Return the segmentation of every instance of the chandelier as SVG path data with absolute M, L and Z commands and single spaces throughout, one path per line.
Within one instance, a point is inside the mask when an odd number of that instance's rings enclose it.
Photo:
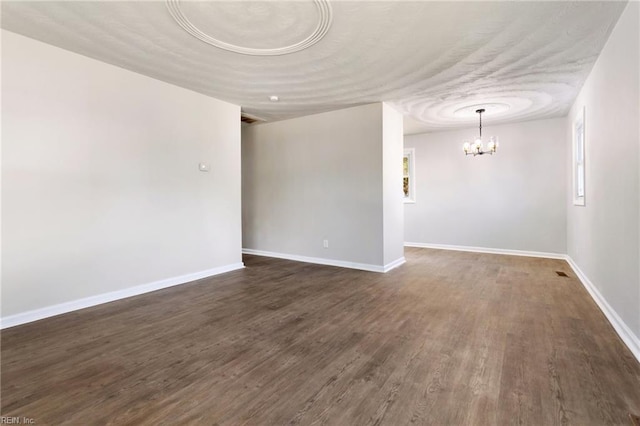
M 491 136 L 489 141 L 487 145 L 487 150 L 483 150 L 482 131 L 482 113 L 485 112 L 485 109 L 479 109 L 475 112 L 479 114 L 479 136 L 472 144 L 466 140 L 463 145 L 463 149 L 466 155 L 472 154 L 473 156 L 487 154 L 491 154 L 491 155 L 497 151 L 498 143 L 497 137 Z

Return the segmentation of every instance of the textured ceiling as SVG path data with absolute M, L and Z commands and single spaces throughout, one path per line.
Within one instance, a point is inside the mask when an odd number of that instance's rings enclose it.
M 405 115 L 406 134 L 473 125 L 477 122 L 476 107 L 485 106 L 484 123 L 493 124 L 561 116 L 565 115 L 626 4 L 619 2 L 537 2 L 330 1 L 326 0 L 272 1 L 209 1 L 168 0 L 164 1 L 86 1 L 2 2 L 2 28 L 242 106 L 243 111 L 266 120 L 277 120 L 379 101 L 389 102 Z M 276 94 L 281 101 L 274 103 L 268 98 Z

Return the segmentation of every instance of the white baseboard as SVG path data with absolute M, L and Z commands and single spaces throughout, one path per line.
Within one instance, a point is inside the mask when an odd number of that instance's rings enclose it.
M 391 262 L 384 266 L 384 268 L 383 272 L 387 272 L 400 266 L 407 262 L 406 261 L 406 260 L 404 256 Z
M 577 265 L 570 256 L 566 256 L 566 260 L 582 283 L 585 288 L 599 307 L 620 337 L 636 358 L 640 363 L 640 339 L 632 331 L 609 304 L 597 288 Z
M 384 273 L 405 263 L 404 257 L 399 259 L 384 266 L 360 263 L 330 259 L 312 257 L 297 255 L 243 248 L 241 253 L 252 255 L 284 259 L 289 260 L 316 264 L 362 270 L 366 271 Z
M 403 244 L 407 247 L 412 247 L 436 249 L 472 252 L 495 254 L 513 255 L 518 256 L 533 257 L 557 259 L 566 259 L 566 254 L 545 252 L 529 251 L 516 250 L 492 248 L 479 247 L 436 244 L 424 243 L 406 242 Z
M 130 297 L 186 283 L 208 277 L 239 269 L 244 268 L 244 264 L 241 262 L 211 269 L 153 282 L 115 291 L 88 297 L 21 313 L 9 316 L 0 319 L 0 329 L 4 329 L 50 317 Z

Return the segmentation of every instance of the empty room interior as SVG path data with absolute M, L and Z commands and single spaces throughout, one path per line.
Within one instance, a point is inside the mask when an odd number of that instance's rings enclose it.
M 255 1 L 0 1 L 1 6 L 1 186 L 0 423 L 48 425 L 292 425 L 640 425 L 640 1 L 347 1 L 341 0 Z

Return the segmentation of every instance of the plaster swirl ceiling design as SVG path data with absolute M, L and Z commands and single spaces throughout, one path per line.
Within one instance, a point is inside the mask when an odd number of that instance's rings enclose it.
M 278 47 L 259 48 L 237 45 L 212 36 L 203 31 L 186 16 L 181 5 L 181 0 L 166 0 L 167 7 L 172 17 L 183 29 L 196 38 L 215 47 L 240 54 L 259 56 L 273 56 L 289 54 L 308 48 L 322 39 L 329 30 L 331 23 L 331 8 L 327 0 L 313 0 L 317 10 L 318 20 L 316 27 L 306 38 L 290 44 Z M 245 16 L 248 12 L 258 18 L 258 23 L 268 21 L 265 17 L 279 19 L 283 16 L 291 16 L 290 11 L 300 5 L 300 3 L 277 2 L 276 1 L 255 3 L 251 9 L 240 3 L 235 5 L 235 9 L 244 8 L 238 11 Z M 194 6 L 216 6 L 222 3 L 190 2 Z M 307 17 L 298 16 L 287 20 L 292 21 L 308 20 Z M 250 27 L 244 26 L 240 28 L 236 28 L 236 32 L 246 32 Z M 277 29 L 284 34 L 291 29 L 287 27 Z M 225 21 L 219 19 L 215 22 L 217 26 L 224 25 Z M 266 22 L 267 25 L 278 26 L 272 22 Z M 215 18 L 216 14 L 208 17 Z M 251 24 L 250 21 L 244 24 Z M 236 34 L 237 37 L 243 34 Z
M 490 103 L 486 102 L 481 104 L 472 104 L 459 108 L 452 112 L 455 117 L 465 118 L 476 117 L 478 109 L 484 109 L 483 113 L 486 115 L 493 115 L 503 113 L 507 111 L 511 108 L 509 104 L 503 103 Z
M 244 112 L 269 122 L 374 102 L 387 102 L 405 115 L 405 134 L 477 126 L 476 108 L 485 107 L 483 126 L 566 115 L 626 4 L 622 2 L 596 1 L 557 2 L 395 1 L 315 1 L 190 1 L 186 0 L 142 1 L 57 1 L 31 2 L 3 0 L 2 4 L 2 28 L 114 65 L 241 106 Z M 197 39 L 175 21 L 177 10 L 202 33 L 233 48 L 216 48 Z M 305 47 L 292 53 L 285 50 L 292 46 Z M 269 97 L 279 96 L 279 102 L 270 102 Z

